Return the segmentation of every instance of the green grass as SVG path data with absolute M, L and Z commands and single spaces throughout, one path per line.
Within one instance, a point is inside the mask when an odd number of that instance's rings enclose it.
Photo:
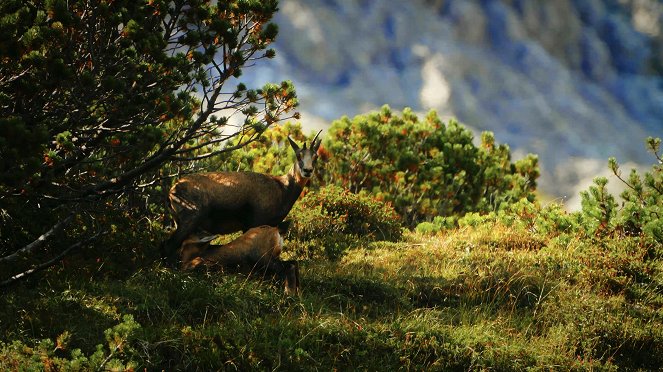
M 531 233 L 494 225 L 458 229 L 435 236 L 409 234 L 399 243 L 376 242 L 348 251 L 340 261 L 305 261 L 301 263 L 302 297 L 284 297 L 282 285 L 237 276 L 203 272 L 183 273 L 155 264 L 144 264 L 141 269 L 123 271 L 89 270 L 95 275 L 81 275 L 81 268 L 54 268 L 37 279 L 6 289 L 0 300 L 0 369 L 61 368 L 69 370 L 103 369 L 192 370 L 398 370 L 466 370 L 470 369 L 525 370 L 651 370 L 663 365 L 663 259 L 659 253 L 633 239 L 585 241 L 572 237 L 543 239 Z

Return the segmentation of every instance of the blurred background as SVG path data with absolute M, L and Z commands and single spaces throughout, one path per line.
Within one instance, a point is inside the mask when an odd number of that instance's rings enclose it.
M 281 29 L 276 42 L 277 57 L 268 63 L 260 62 L 244 78 L 255 84 L 289 79 L 295 83 L 301 103 L 302 123 L 305 129 L 324 128 L 343 115 L 351 117 L 387 104 L 397 111 L 407 107 L 422 113 L 434 108 L 443 118 L 454 117 L 475 131 L 492 130 L 498 142 L 509 144 L 516 159 L 529 152 L 539 154 L 542 174 L 538 188 L 549 199 L 564 202 L 570 210 L 579 207 L 578 191 L 586 189 L 594 176 L 608 175 L 607 158 L 614 155 L 625 169 L 652 164 L 655 158 L 645 151 L 644 140 L 647 136 L 663 136 L 663 0 L 435 0 L 388 1 L 384 0 L 282 0 L 275 20 Z

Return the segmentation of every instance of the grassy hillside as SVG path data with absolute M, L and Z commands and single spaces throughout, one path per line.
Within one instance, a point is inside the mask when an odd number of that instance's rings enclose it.
M 20 283 L 0 296 L 0 370 L 32 366 L 50 370 L 60 366 L 66 370 L 110 369 L 185 370 L 308 370 L 483 369 L 520 370 L 524 368 L 576 370 L 601 369 L 651 370 L 663 365 L 663 251 L 630 238 L 594 240 L 554 237 L 546 238 L 525 229 L 491 223 L 446 230 L 436 235 L 407 234 L 399 243 L 373 242 L 349 250 L 339 261 L 315 260 L 301 262 L 303 294 L 300 298 L 285 297 L 280 285 L 235 274 L 183 273 L 155 264 L 124 270 L 91 263 L 52 269 L 37 281 Z

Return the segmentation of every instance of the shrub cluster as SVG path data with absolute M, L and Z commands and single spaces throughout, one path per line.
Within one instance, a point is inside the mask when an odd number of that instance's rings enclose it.
M 400 236 L 400 224 L 415 227 L 419 233 L 433 233 L 449 228 L 494 223 L 521 228 L 543 237 L 564 239 L 631 236 L 640 237 L 648 244 L 663 242 L 663 181 L 659 139 L 649 138 L 646 145 L 658 161 L 650 171 L 641 176 L 634 170 L 624 179 L 615 158 L 609 160 L 609 168 L 628 187 L 621 195 L 621 204 L 606 191 L 607 178 L 597 178 L 593 186 L 581 193 L 583 211 L 567 214 L 561 205 L 551 204 L 544 207 L 537 202 L 534 193 L 539 172 L 536 156 L 531 155 L 512 163 L 509 146 L 496 144 L 491 132 L 483 132 L 479 146 L 474 146 L 472 132 L 453 120 L 444 124 L 433 110 L 423 120 L 407 108 L 398 116 L 386 105 L 380 111 L 357 116 L 353 119 L 344 117 L 334 122 L 329 130 L 319 153 L 318 177 L 309 187 L 314 190 L 325 184 L 319 191 L 313 191 L 302 198 L 291 211 L 291 218 L 295 221 L 289 238 L 295 241 L 299 255 L 336 257 L 357 238 L 395 240 Z M 295 159 L 285 138 L 290 135 L 299 142 L 310 141 L 303 133 L 299 124 L 288 124 L 267 129 L 259 140 L 208 165 L 215 169 L 256 171 L 277 174 L 286 172 Z
M 475 212 L 469 213 L 462 216 L 435 217 L 432 221 L 419 223 L 415 229 L 418 233 L 430 234 L 458 227 L 476 227 L 488 224 L 498 224 L 511 227 L 517 230 L 526 231 L 542 237 L 552 237 L 567 233 L 574 233 L 580 230 L 582 215 L 575 213 L 567 213 L 562 205 L 554 203 L 544 206 L 537 202 L 532 202 L 526 199 L 522 199 L 517 202 L 510 204 L 502 209 L 483 214 Z
M 609 159 L 608 165 L 618 179 L 626 185 L 626 189 L 621 193 L 621 204 L 607 189 L 608 180 L 604 177 L 597 177 L 589 189 L 581 192 L 582 210 L 570 214 L 564 211 L 563 206 L 556 204 L 542 206 L 537 202 L 532 202 L 526 199 L 506 205 L 500 210 L 482 214 L 474 212 L 463 215 L 438 216 L 427 222 L 422 222 L 416 226 L 416 231 L 422 233 L 434 233 L 447 229 L 466 226 L 477 226 L 489 223 L 497 223 L 525 230 L 543 237 L 552 238 L 560 236 L 572 236 L 582 239 L 602 239 L 634 237 L 640 240 L 642 244 L 653 247 L 661 247 L 663 243 L 663 190 L 663 162 L 659 153 L 661 140 L 657 138 L 648 138 L 646 142 L 648 148 L 657 160 L 650 170 L 641 175 L 634 169 L 630 173 L 628 178 L 623 178 L 617 161 L 613 158 Z
M 428 221 L 437 216 L 462 215 L 469 212 L 487 212 L 500 209 L 523 198 L 533 201 L 536 181 L 539 174 L 537 157 L 531 154 L 512 164 L 508 145 L 496 145 L 492 132 L 482 133 L 480 146 L 474 146 L 472 132 L 454 120 L 443 123 L 433 110 L 422 120 L 407 107 L 399 117 L 386 105 L 380 111 L 357 116 L 353 120 L 345 116 L 333 123 L 325 139 L 324 145 L 329 153 L 329 160 L 324 169 L 324 174 L 327 181 L 344 187 L 355 193 L 371 194 L 392 204 L 407 226 L 413 226 L 422 221 Z
M 88 356 L 79 348 L 69 349 L 69 343 L 72 335 L 66 331 L 56 338 L 55 342 L 50 339 L 43 339 L 33 348 L 20 341 L 15 341 L 10 344 L 0 343 L 0 369 L 7 370 L 36 370 L 73 371 L 105 370 L 112 371 L 133 371 L 138 364 L 131 358 L 137 354 L 133 344 L 136 337 L 135 333 L 141 326 L 134 319 L 132 315 L 124 315 L 122 322 L 104 331 L 104 335 L 107 345 L 98 344 L 95 351 Z
M 337 258 L 348 246 L 352 246 L 359 242 L 379 240 L 398 241 L 402 234 L 402 226 L 399 217 L 390 206 L 369 196 L 354 194 L 337 186 L 330 185 L 308 193 L 297 202 L 290 213 L 290 217 L 293 222 L 289 230 L 289 238 L 294 241 L 294 248 L 298 255 L 308 257 L 325 256 L 331 258 Z
M 661 139 L 649 137 L 646 141 L 647 148 L 655 157 L 657 162 L 652 166 L 651 170 L 641 175 L 633 168 L 628 177 L 624 178 L 615 157 L 608 160 L 608 166 L 614 174 L 627 188 L 620 195 L 622 202 L 620 206 L 614 196 L 609 193 L 606 188 L 608 181 L 605 177 L 597 177 L 592 185 L 588 190 L 581 192 L 584 227 L 587 233 L 602 237 L 614 235 L 623 236 L 640 236 L 649 243 L 663 244 L 663 162 L 660 152 Z

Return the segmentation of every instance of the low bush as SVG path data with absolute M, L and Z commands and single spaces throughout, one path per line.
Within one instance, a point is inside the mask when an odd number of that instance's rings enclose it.
M 386 105 L 379 111 L 357 116 L 352 119 L 345 117 L 333 122 L 323 143 L 329 158 L 323 170 L 325 179 L 356 193 L 363 193 L 376 196 L 392 204 L 407 226 L 415 226 L 420 222 L 432 220 L 436 216 L 462 215 L 469 212 L 486 212 L 498 210 L 523 198 L 533 201 L 537 178 L 539 174 L 537 156 L 531 155 L 512 163 L 509 146 L 495 143 L 494 135 L 489 132 L 482 133 L 480 146 L 475 145 L 472 132 L 453 119 L 444 124 L 434 110 L 421 119 L 408 107 L 399 116 Z
M 434 234 L 459 227 L 478 227 L 486 224 L 491 225 L 497 224 L 526 232 L 541 239 L 555 238 L 560 236 L 577 234 L 580 230 L 581 215 L 577 213 L 569 213 L 565 211 L 562 205 L 553 203 L 543 206 L 537 202 L 532 202 L 526 199 L 521 199 L 520 201 L 512 203 L 496 212 L 483 213 L 473 212 L 461 216 L 435 217 L 432 221 L 419 223 L 415 229 L 418 233 L 427 234 Z
M 369 196 L 354 194 L 337 186 L 332 185 L 321 188 L 317 191 L 310 191 L 295 204 L 289 216 L 293 222 L 289 230 L 288 238 L 294 242 L 293 246 L 298 256 L 310 258 L 317 257 L 338 258 L 349 246 L 356 246 L 367 242 L 379 240 L 396 241 L 400 239 L 402 234 L 402 226 L 399 217 L 390 206 Z
M 612 236 L 638 236 L 647 244 L 654 244 L 659 246 L 663 244 L 663 160 L 660 151 L 661 139 L 649 137 L 646 141 L 646 148 L 656 157 L 656 162 L 649 171 L 641 175 L 633 168 L 628 177 L 624 178 L 615 158 L 610 158 L 608 164 L 609 168 L 614 174 L 626 187 L 620 196 L 622 201 L 621 206 L 615 197 L 608 192 L 606 188 L 608 181 L 605 177 L 598 177 L 594 180 L 594 184 L 588 190 L 581 192 L 582 206 L 583 226 L 587 234 L 598 238 Z
M 317 168 L 318 178 L 308 186 L 315 190 L 320 184 L 320 179 L 358 194 L 368 195 L 391 204 L 406 226 L 413 227 L 420 222 L 432 220 L 436 216 L 462 215 L 469 212 L 486 212 L 499 210 L 523 198 L 533 201 L 539 172 L 537 156 L 530 154 L 520 160 L 512 162 L 510 148 L 504 144 L 496 144 L 493 133 L 482 132 L 480 144 L 475 146 L 473 132 L 453 119 L 444 124 L 434 110 L 421 119 L 407 107 L 400 116 L 385 105 L 380 111 L 334 121 L 324 137 Z M 298 142 L 310 140 L 313 136 L 305 137 L 299 124 L 287 123 L 282 126 L 274 126 L 264 131 L 260 139 L 243 148 L 206 161 L 206 168 L 230 171 L 242 170 L 276 174 L 285 173 L 295 160 L 286 138 L 289 134 Z
M 0 370 L 13 370 L 30 371 L 34 370 L 59 371 L 89 371 L 93 370 L 122 371 L 133 371 L 137 367 L 135 346 L 136 332 L 140 327 L 131 315 L 125 315 L 120 323 L 104 331 L 106 346 L 98 344 L 95 351 L 89 355 L 77 348 L 70 350 L 69 345 L 71 334 L 65 331 L 53 341 L 52 339 L 42 339 L 35 347 L 27 345 L 20 341 L 15 341 L 10 344 L 4 344 L 0 342 Z

